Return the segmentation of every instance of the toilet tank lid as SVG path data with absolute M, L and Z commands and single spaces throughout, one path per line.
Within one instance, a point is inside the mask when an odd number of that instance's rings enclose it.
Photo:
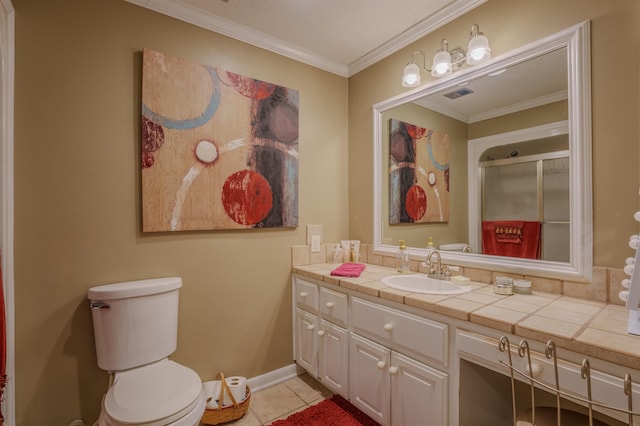
M 110 300 L 137 297 L 163 293 L 177 289 L 182 286 L 182 281 L 180 277 L 168 277 L 166 278 L 158 278 L 132 281 L 109 284 L 92 287 L 88 290 L 88 299 L 93 300 Z

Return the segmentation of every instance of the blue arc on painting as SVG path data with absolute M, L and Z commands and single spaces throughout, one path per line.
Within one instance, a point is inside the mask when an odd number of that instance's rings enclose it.
M 208 122 L 213 116 L 219 107 L 221 95 L 220 92 L 220 83 L 215 69 L 209 67 L 205 67 L 209 73 L 214 86 L 214 90 L 208 105 L 202 113 L 197 117 L 180 120 L 169 118 L 155 112 L 149 108 L 146 104 L 142 103 L 142 114 L 150 120 L 166 128 L 181 130 L 186 130 L 196 128 Z
M 437 162 L 433 154 L 433 153 L 431 145 L 431 139 L 433 132 L 433 130 L 429 130 L 427 136 L 427 149 L 431 162 L 436 168 L 437 169 L 441 171 L 444 171 L 449 168 L 449 163 L 447 163 L 443 165 Z

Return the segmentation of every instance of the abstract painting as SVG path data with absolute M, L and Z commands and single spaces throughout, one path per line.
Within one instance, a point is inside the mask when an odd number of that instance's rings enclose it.
M 389 152 L 389 224 L 441 222 L 449 222 L 449 138 L 447 134 L 418 126 L 395 119 L 390 119 Z
M 142 94 L 142 210 L 143 232 L 294 227 L 298 226 L 298 119 L 299 91 L 146 49 L 143 53 Z

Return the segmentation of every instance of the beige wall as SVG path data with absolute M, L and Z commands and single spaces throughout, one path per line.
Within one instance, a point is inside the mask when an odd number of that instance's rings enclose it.
M 174 359 L 195 369 L 204 380 L 212 380 L 217 372 L 252 377 L 292 363 L 290 276 L 290 246 L 305 243 L 306 224 L 323 224 L 326 241 L 337 241 L 348 236 L 347 189 L 347 80 L 118 0 L 13 0 L 16 11 L 15 209 L 16 410 L 19 425 L 65 425 L 75 417 L 83 417 L 90 425 L 97 417 L 101 397 L 107 386 L 107 374 L 96 367 L 91 318 L 86 294 L 88 287 L 117 281 L 177 275 L 185 280 L 180 295 L 179 340 Z M 145 47 L 300 90 L 299 228 L 295 229 L 142 234 L 140 219 L 140 124 L 141 50 Z
M 472 24 L 477 23 L 490 40 L 493 55 L 497 56 L 525 44 L 587 20 L 592 22 L 593 173 L 594 227 L 594 262 L 596 266 L 619 267 L 624 266 L 624 259 L 632 254 L 627 244 L 630 235 L 638 231 L 638 226 L 632 218 L 633 213 L 638 210 L 639 162 L 640 72 L 640 3 L 636 0 L 540 0 L 535 2 L 523 0 L 491 0 L 478 8 L 351 78 L 349 82 L 349 174 L 350 238 L 373 241 L 373 196 L 369 180 L 372 175 L 372 105 L 406 91 L 400 84 L 402 71 L 413 51 L 420 49 L 435 53 L 442 38 L 447 38 L 450 46 L 465 46 L 468 39 L 468 31 Z M 432 78 L 423 73 L 424 83 Z

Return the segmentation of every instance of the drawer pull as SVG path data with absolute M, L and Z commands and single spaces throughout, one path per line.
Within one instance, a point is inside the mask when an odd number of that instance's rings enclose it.
M 302 298 L 306 298 L 308 294 L 307 292 L 300 292 L 299 295 Z
M 393 329 L 393 324 L 389 323 L 385 323 L 387 324 L 384 324 L 383 329 L 386 331 L 392 331 Z
M 314 328 L 314 325 L 308 325 L 307 328 L 307 330 L 312 331 L 310 330 L 314 330 L 315 326 Z
M 377 367 L 380 369 L 384 369 L 386 366 L 386 362 L 381 360 L 377 363 Z
M 319 330 L 317 334 L 318 334 L 318 336 L 322 337 L 327 333 L 323 330 Z
M 329 309 L 333 308 L 334 307 L 334 303 L 332 302 L 327 302 L 325 306 Z
M 532 376 L 533 378 L 537 377 L 541 374 L 542 370 L 542 368 L 539 363 L 533 362 L 531 364 L 531 371 L 529 371 L 529 367 L 527 364 L 525 367 L 526 372 Z
M 393 375 L 397 374 L 399 370 L 398 371 L 398 367 L 393 366 L 389 368 L 389 372 L 392 376 Z

